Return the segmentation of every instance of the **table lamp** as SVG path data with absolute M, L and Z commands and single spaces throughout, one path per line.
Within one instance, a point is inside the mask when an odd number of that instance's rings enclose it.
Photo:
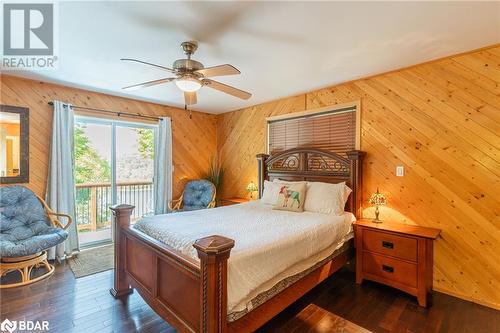
M 248 193 L 249 191 L 250 195 L 250 198 L 253 199 L 253 192 L 259 191 L 258 190 L 258 188 L 256 184 L 252 181 L 247 185 L 246 189 Z
M 376 223 L 380 223 L 382 222 L 379 218 L 379 206 L 382 206 L 387 204 L 387 200 L 384 194 L 380 193 L 378 187 L 376 193 L 373 193 L 368 201 L 368 202 L 376 207 L 375 212 L 375 218 L 372 222 Z

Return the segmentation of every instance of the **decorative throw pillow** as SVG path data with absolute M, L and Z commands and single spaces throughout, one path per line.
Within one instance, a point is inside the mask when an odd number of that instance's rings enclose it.
M 312 212 L 327 214 L 342 215 L 345 209 L 345 205 L 349 196 L 352 191 L 344 182 L 336 184 L 333 184 L 321 182 L 308 182 L 307 197 L 304 206 L 304 210 Z
M 306 183 L 296 183 L 292 184 L 280 183 L 276 183 L 280 185 L 279 187 L 278 199 L 273 209 L 282 210 L 292 211 L 297 212 L 303 212 L 305 199 L 306 187 Z
M 279 189 L 280 191 L 279 184 L 275 183 L 265 180 L 264 183 L 263 193 L 261 199 L 261 203 L 273 205 L 275 205 L 277 201 L 278 195 Z

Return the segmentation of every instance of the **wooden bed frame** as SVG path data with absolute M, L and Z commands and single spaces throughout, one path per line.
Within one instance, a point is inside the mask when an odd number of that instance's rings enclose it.
M 115 267 L 114 288 L 109 291 L 116 298 L 124 297 L 136 289 L 146 302 L 165 320 L 182 332 L 252 332 L 258 328 L 343 266 L 349 259 L 350 251 L 345 251 L 302 278 L 266 302 L 234 321 L 227 322 L 227 263 L 235 241 L 219 234 L 197 240 L 193 245 L 198 253 L 199 263 L 132 227 L 130 216 L 135 206 L 121 204 L 111 208 L 113 212 L 115 228 Z M 264 180 L 282 179 L 291 181 L 302 180 L 334 183 L 345 182 L 353 189 L 346 209 L 357 215 L 361 205 L 362 160 L 364 153 L 360 151 L 350 151 L 346 157 L 322 150 L 301 148 L 288 150 L 272 156 L 261 154 L 257 155 L 259 174 L 259 198 L 262 194 Z

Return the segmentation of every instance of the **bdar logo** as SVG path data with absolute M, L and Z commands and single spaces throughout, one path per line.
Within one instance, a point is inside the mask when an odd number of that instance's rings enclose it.
M 5 319 L 0 325 L 0 331 L 5 332 L 13 333 L 16 329 L 17 327 L 17 323 L 18 322 L 14 321 L 13 322 L 8 319 Z

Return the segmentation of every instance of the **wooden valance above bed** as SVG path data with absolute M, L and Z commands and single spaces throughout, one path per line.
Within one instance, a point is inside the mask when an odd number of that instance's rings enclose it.
M 339 183 L 344 182 L 353 190 L 346 205 L 346 211 L 350 211 L 359 218 L 361 205 L 362 167 L 362 160 L 365 153 L 357 150 L 347 152 L 347 158 L 341 155 L 336 153 L 318 149 L 304 148 L 294 148 L 273 155 L 261 154 L 257 155 L 258 165 L 258 170 L 259 198 L 263 194 L 264 180 L 271 180 L 278 179 L 288 181 L 312 181 L 332 183 Z

